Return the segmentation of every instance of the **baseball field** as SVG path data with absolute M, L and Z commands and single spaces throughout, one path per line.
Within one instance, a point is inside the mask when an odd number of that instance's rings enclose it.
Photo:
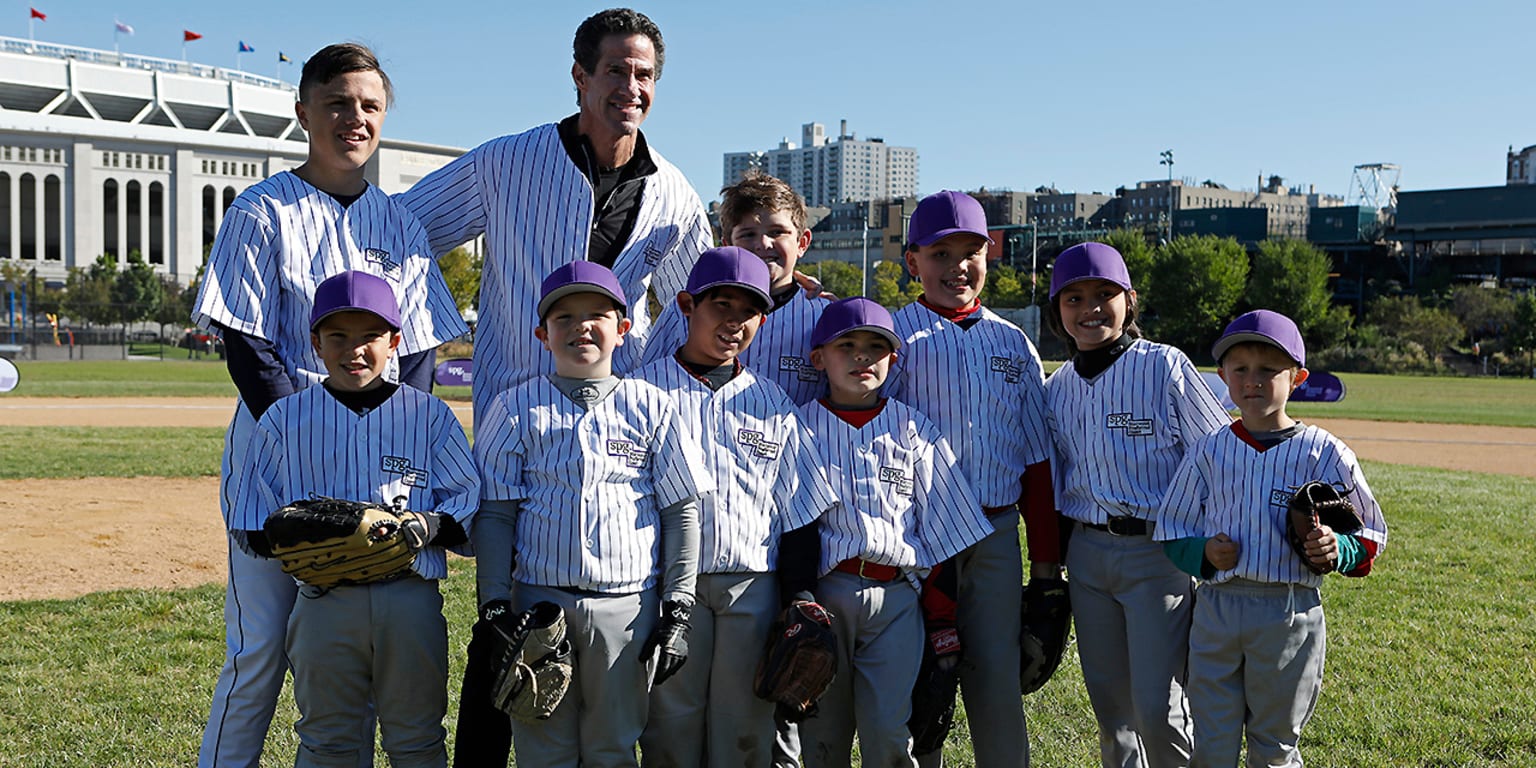
M 18 390 L 0 396 L 0 539 L 0 766 L 166 766 L 192 764 L 223 649 L 224 540 L 217 511 L 218 453 L 235 394 L 221 365 L 189 362 L 22 363 Z M 1323 695 L 1302 744 L 1309 764 L 1325 766 L 1536 766 L 1536 536 L 1536 381 L 1344 376 L 1351 392 L 1343 403 L 1300 406 L 1292 413 L 1335 431 L 1359 453 L 1391 526 L 1392 540 L 1371 578 L 1326 580 L 1330 641 Z M 1074 658 L 1026 705 L 1037 766 L 1084 766 L 1097 763 L 1095 730 Z M 472 563 L 459 560 L 444 585 L 453 648 L 462 650 L 473 615 Z M 289 765 L 295 745 L 292 699 L 284 698 L 262 765 Z M 970 764 L 965 738 L 950 738 L 950 765 Z M 454 658 L 450 699 L 455 699 L 462 658 Z M 468 400 L 455 400 L 455 409 L 468 424 Z

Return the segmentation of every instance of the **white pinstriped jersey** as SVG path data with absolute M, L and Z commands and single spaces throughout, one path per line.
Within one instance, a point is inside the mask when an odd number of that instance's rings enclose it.
M 677 406 L 681 433 L 689 442 L 697 442 L 716 489 L 700 499 L 700 573 L 769 572 L 777 568 L 779 536 L 810 523 L 837 503 L 814 448 L 812 437 L 801 422 L 797 408 L 780 386 L 746 368 L 715 392 L 673 359 L 655 361 L 630 374 L 634 378 L 648 381 L 666 392 Z
M 553 369 L 553 363 L 532 335 L 542 280 L 558 266 L 586 257 L 594 213 L 594 194 L 590 183 L 570 159 L 553 123 L 484 143 L 425 178 L 397 198 L 425 224 L 434 252 L 441 254 L 477 236 L 486 234 L 488 253 L 482 272 L 473 395 L 477 422 L 494 395 Z M 702 203 L 681 172 L 651 149 L 657 172 L 646 177 L 633 232 L 612 267 L 630 303 L 629 316 L 634 324 L 624 345 L 614 351 L 613 371 L 622 374 L 638 365 L 651 327 L 647 288 L 664 303 L 684 287 L 688 274 L 702 252 L 712 246 L 712 235 Z
M 1341 440 L 1319 427 L 1306 424 L 1299 433 L 1261 452 L 1231 428 L 1221 429 L 1201 440 L 1180 464 L 1160 510 L 1153 539 L 1161 541 L 1195 537 L 1208 538 L 1224 532 L 1239 546 L 1236 568 L 1217 572 L 1211 581 L 1218 583 L 1240 578 L 1267 583 L 1294 583 L 1319 587 L 1323 578 L 1309 569 L 1288 543 L 1288 499 L 1301 484 L 1318 479 L 1344 489 L 1366 526 L 1359 535 L 1384 547 L 1387 537 L 1387 524 L 1353 453 Z
M 976 311 L 977 322 L 967 328 L 945 318 L 915 301 L 892 314 L 896 333 L 903 340 L 884 392 L 918 409 L 941 429 L 983 506 L 995 508 L 1014 504 L 1020 499 L 1025 468 L 1050 458 L 1050 438 L 1046 427 L 1042 367 L 1035 348 L 1023 331 L 983 306 Z
M 857 557 L 876 563 L 906 568 L 931 568 L 991 534 L 994 529 L 983 513 L 939 429 L 918 411 L 894 399 L 887 399 L 882 411 L 860 429 L 848 424 L 818 401 L 802 406 L 801 412 L 815 439 L 816 448 L 840 503 L 821 518 L 822 553 L 818 576 L 827 574 L 841 561 Z
M 791 301 L 768 314 L 750 345 L 739 357 L 742 363 L 750 367 L 759 375 L 772 380 L 785 390 L 797 405 L 804 405 L 827 393 L 827 381 L 824 372 L 817 370 L 809 361 L 811 332 L 830 300 L 808 297 L 803 290 L 797 289 Z M 646 346 L 645 363 L 671 357 L 687 340 L 687 319 L 678 308 L 674 297 L 669 303 L 663 299 L 664 306 Z
M 1064 515 L 1078 521 L 1102 524 L 1110 517 L 1129 516 L 1152 521 L 1180 460 L 1200 438 L 1232 422 L 1189 359 L 1177 348 L 1137 339 L 1105 370 L 1091 380 L 1084 380 L 1070 361 L 1054 372 L 1046 383 L 1047 415 L 1055 446 L 1053 469 L 1057 506 Z
M 224 217 L 211 252 L 191 320 L 208 329 L 215 323 L 273 343 L 291 378 L 300 389 L 324 379 L 327 374 L 309 339 L 310 316 L 315 288 L 326 279 L 347 269 L 368 272 L 386 279 L 400 302 L 402 329 L 400 356 L 425 351 L 468 332 L 428 246 L 425 231 L 408 211 L 372 185 L 348 207 L 286 170 L 254 185 L 238 196 Z M 397 362 L 392 358 L 388 377 L 394 381 Z
M 384 403 L 362 415 L 350 410 L 322 386 L 314 386 L 278 400 L 264 414 L 256 428 L 246 462 L 239 474 L 234 528 L 241 530 L 260 530 L 269 514 L 287 503 L 317 495 L 392 505 L 396 497 L 407 496 L 407 509 L 436 512 L 454 518 L 468 531 L 479 502 L 479 479 L 464 431 L 448 405 L 432 395 L 402 385 Z M 430 545 L 418 553 L 413 568 L 426 579 L 439 579 L 447 576 L 445 549 Z
M 611 394 L 587 410 L 569 399 L 546 377 L 538 377 L 494 397 L 480 420 L 474 447 L 482 478 L 482 499 L 520 501 L 515 534 L 517 557 L 514 577 L 521 582 L 541 586 L 577 588 L 610 593 L 633 593 L 655 585 L 659 570 L 659 510 L 714 490 L 696 445 L 679 432 L 677 410 L 665 393 L 650 383 L 623 378 Z

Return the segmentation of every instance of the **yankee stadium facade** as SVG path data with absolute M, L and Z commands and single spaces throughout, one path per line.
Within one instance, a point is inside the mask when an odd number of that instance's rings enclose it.
M 0 37 L 0 263 L 35 271 L 39 280 L 61 284 L 72 267 L 88 267 L 102 254 L 115 254 L 121 264 L 135 251 L 158 271 L 185 284 L 194 278 L 225 210 L 240 192 L 269 175 L 301 165 L 307 155 L 306 137 L 293 112 L 298 86 L 275 79 L 206 65 L 12 38 Z M 384 139 L 367 169 L 367 179 L 387 193 L 399 192 L 461 153 L 461 149 Z

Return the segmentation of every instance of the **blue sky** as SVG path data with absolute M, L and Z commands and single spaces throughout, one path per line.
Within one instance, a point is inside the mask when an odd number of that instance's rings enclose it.
M 1298 0 L 1282 3 L 1101 1 L 1097 2 L 818 2 L 791 0 L 762 4 L 675 1 L 635 3 L 659 24 L 667 44 L 667 62 L 645 130 L 653 145 L 685 172 L 706 201 L 718 197 L 723 152 L 775 147 L 783 136 L 797 142 L 803 122 L 822 122 L 832 134 L 844 118 L 854 134 L 919 148 L 921 192 L 975 187 L 1113 192 L 1115 187 L 1166 176 L 1158 153 L 1173 149 L 1176 176 L 1253 189 L 1260 174 L 1347 195 L 1354 164 L 1384 162 L 1400 164 L 1404 190 L 1503 184 L 1505 149 L 1536 144 L 1536 104 L 1529 50 L 1536 4 L 1526 1 Z M 569 74 L 571 34 L 582 19 L 606 4 L 580 2 L 381 2 L 342 4 L 273 0 L 247 5 L 184 0 L 133 3 L 90 0 L 11 2 L 0 35 L 26 38 L 28 5 L 49 15 L 35 26 L 38 40 L 111 49 L 113 17 L 135 26 L 136 35 L 120 39 L 124 52 L 180 59 L 183 28 L 205 35 L 186 47 L 190 60 L 234 67 L 239 40 L 256 48 L 242 59 L 246 71 L 274 76 L 278 49 L 295 59 L 282 76 L 297 80 L 297 62 L 326 43 L 353 39 L 375 47 L 396 86 L 397 102 L 385 125 L 386 136 L 463 147 L 565 116 L 576 108 Z

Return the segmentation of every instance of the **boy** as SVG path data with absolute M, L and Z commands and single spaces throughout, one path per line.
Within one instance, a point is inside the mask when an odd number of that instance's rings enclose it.
M 1194 725 L 1193 766 L 1235 766 L 1246 735 L 1249 765 L 1302 765 L 1297 742 L 1313 711 L 1323 678 L 1326 630 L 1319 590 L 1323 571 L 1365 577 L 1387 540 L 1387 525 L 1351 450 L 1324 429 L 1297 422 L 1286 414 L 1287 398 L 1308 377 L 1303 340 L 1294 322 L 1279 313 L 1259 309 L 1236 318 L 1211 351 L 1242 418 L 1206 437 L 1182 460 L 1159 512 L 1154 535 L 1178 567 L 1200 580 L 1192 616 L 1187 693 Z M 1365 527 L 1356 535 L 1323 527 L 1305 541 L 1306 560 L 1287 543 L 1287 501 L 1298 486 L 1316 480 L 1339 488 L 1361 516 Z
M 676 410 L 664 392 L 649 383 L 612 376 L 613 354 L 630 328 L 623 291 L 613 273 L 595 262 L 576 261 L 556 269 L 542 282 L 535 335 L 552 357 L 555 374 L 530 380 L 493 398 L 474 446 L 483 481 L 481 519 L 474 536 L 481 615 L 497 628 L 537 602 L 551 601 L 563 609 L 574 654 L 574 680 L 549 720 L 513 723 L 512 734 L 517 766 L 635 766 L 635 747 L 648 716 L 649 662 L 655 661 L 654 684 L 660 685 L 688 659 L 687 633 L 694 597 L 699 537 L 697 498 L 713 489 L 696 446 L 681 433 Z
M 775 736 L 774 705 L 753 695 L 753 676 L 764 639 L 781 608 L 794 600 L 813 600 L 819 541 L 814 521 L 835 502 L 794 403 L 779 385 L 741 364 L 741 357 L 754 348 L 770 302 L 770 268 L 754 253 L 728 245 L 705 252 L 691 271 L 687 288 L 676 297 L 676 307 L 687 322 L 687 341 L 670 357 L 643 367 L 632 375 L 659 387 L 676 402 L 688 441 L 698 443 L 717 490 L 701 499 L 699 573 L 689 639 L 691 661 L 672 682 L 652 691 L 650 719 L 640 746 L 646 765 L 771 766 Z
M 810 767 L 849 765 L 854 732 L 857 727 L 862 764 L 872 766 L 915 765 L 907 722 L 926 638 L 917 582 L 931 569 L 993 533 L 939 429 L 915 409 L 880 395 L 900 341 L 888 310 L 861 296 L 831 303 L 814 328 L 811 362 L 828 376 L 828 396 L 801 408 L 841 504 L 822 516 L 820 576 L 815 593 L 832 615 L 838 646 L 838 675 L 819 703 L 818 715 L 800 724 L 805 764 Z M 952 631 L 928 642 L 942 643 L 947 654 L 960 651 Z
M 322 383 L 275 402 L 262 416 L 249 447 L 250 459 L 239 476 L 235 525 L 253 551 L 269 556 L 272 550 L 261 530 L 268 514 L 293 501 L 319 496 L 366 501 L 403 508 L 417 554 L 410 574 L 364 584 L 320 588 L 302 585 L 288 624 L 286 648 L 293 670 L 295 700 L 299 709 L 297 766 L 354 765 L 372 758 L 373 740 L 356 727 L 371 701 L 375 703 L 385 751 L 393 765 L 446 766 L 444 718 L 447 708 L 447 632 L 437 580 L 447 576 L 445 546 L 462 551 L 479 498 L 479 482 L 464 431 L 446 403 L 422 391 L 386 381 L 383 374 L 401 342 L 399 306 L 387 281 L 365 272 L 347 271 L 326 280 L 317 288 L 311 322 L 311 345 L 329 373 Z
M 241 395 L 225 442 L 221 480 L 221 507 L 232 535 L 225 609 L 227 650 L 200 751 L 199 768 L 257 765 L 288 665 L 284 655 L 284 634 L 297 592 L 294 583 L 273 561 L 253 556 L 241 540 L 231 511 L 241 503 L 233 485 L 258 419 L 275 400 L 320 381 L 326 373 L 307 333 L 316 284 L 349 268 L 381 276 L 394 286 L 401 319 L 401 344 L 384 377 L 430 392 L 435 347 L 468 332 L 428 248 L 425 232 L 410 214 L 364 180 L 364 167 L 377 148 L 392 92 L 389 80 L 368 48 L 347 42 L 326 47 L 304 62 L 295 113 L 310 137 L 306 163 L 277 174 L 245 190 L 226 213 L 212 248 L 192 320 L 225 339 L 229 371 Z M 360 711 L 358 729 L 372 742 L 372 719 Z M 360 764 L 371 765 L 371 753 Z
M 1046 427 L 1043 371 L 1035 348 L 1022 331 L 982 306 L 979 299 L 986 282 L 989 239 L 984 212 L 976 199 L 958 191 L 942 191 L 920 201 L 910 220 L 906 261 L 909 272 L 921 282 L 923 296 L 894 313 L 895 328 L 906 346 L 893 367 L 887 394 L 911 405 L 933 421 L 953 449 L 960 467 L 996 529 L 983 543 L 959 556 L 958 630 L 967 648 L 959 679 L 978 766 L 1028 765 L 1028 743 L 1020 692 L 1022 571 L 1018 530 L 1022 502 L 1031 568 L 1031 589 L 1061 589 L 1059 527 L 1050 480 L 1050 442 Z
M 804 203 L 791 187 L 781 180 L 754 170 L 738 183 L 723 189 L 719 213 L 724 245 L 742 248 L 757 255 L 767 266 L 770 280 L 767 315 L 750 349 L 741 351 L 740 360 L 758 374 L 779 384 L 798 406 L 809 402 L 825 393 L 826 379 L 808 360 L 810 332 L 829 300 L 805 292 L 796 281 L 795 267 L 812 242 Z M 646 352 L 646 363 L 670 357 L 688 334 L 686 318 L 679 308 L 669 305 L 659 316 Z

